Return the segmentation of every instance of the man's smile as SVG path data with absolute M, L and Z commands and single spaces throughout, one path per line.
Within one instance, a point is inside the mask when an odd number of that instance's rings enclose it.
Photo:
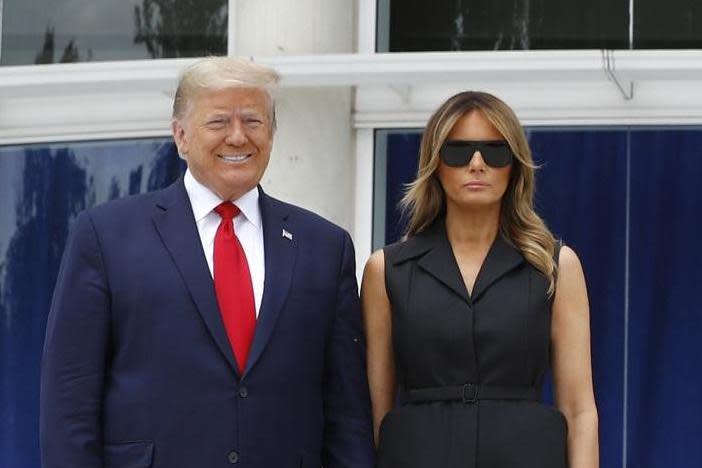
M 244 154 L 226 154 L 228 155 L 220 154 L 216 155 L 221 159 L 227 162 L 232 163 L 240 163 L 245 161 L 249 159 L 252 155 L 252 153 L 248 153 Z

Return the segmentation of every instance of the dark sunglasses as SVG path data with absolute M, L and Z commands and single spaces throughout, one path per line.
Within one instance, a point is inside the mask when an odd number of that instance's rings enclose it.
M 467 165 L 472 159 L 476 151 L 480 151 L 482 158 L 488 166 L 495 168 L 499 168 L 507 166 L 511 164 L 513 159 L 513 154 L 506 140 L 469 141 L 471 140 L 446 140 L 440 150 L 440 156 L 445 165 L 452 167 L 459 167 Z

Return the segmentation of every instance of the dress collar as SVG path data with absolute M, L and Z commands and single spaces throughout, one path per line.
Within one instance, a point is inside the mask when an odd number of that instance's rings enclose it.
M 442 282 L 468 302 L 474 301 L 497 280 L 526 261 L 520 251 L 516 248 L 499 232 L 493 242 L 477 276 L 471 296 L 467 291 L 446 232 L 445 217 L 439 216 L 429 227 L 400 244 L 400 248 L 392 263 L 397 265 L 412 259 L 417 259 L 417 264 L 423 269 Z

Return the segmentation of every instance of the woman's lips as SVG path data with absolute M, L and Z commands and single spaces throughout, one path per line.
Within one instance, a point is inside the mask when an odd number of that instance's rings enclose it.
M 474 189 L 478 189 L 485 188 L 489 187 L 490 184 L 480 181 L 472 181 L 465 184 L 464 183 L 464 187 Z

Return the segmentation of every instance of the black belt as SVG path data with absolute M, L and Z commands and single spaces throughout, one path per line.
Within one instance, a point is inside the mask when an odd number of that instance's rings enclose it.
M 475 384 L 469 383 L 464 385 L 411 389 L 406 390 L 401 393 L 401 400 L 402 404 L 411 403 L 445 401 L 460 401 L 464 403 L 475 403 L 480 400 L 526 400 L 539 401 L 539 396 L 537 390 L 532 387 L 502 386 Z

